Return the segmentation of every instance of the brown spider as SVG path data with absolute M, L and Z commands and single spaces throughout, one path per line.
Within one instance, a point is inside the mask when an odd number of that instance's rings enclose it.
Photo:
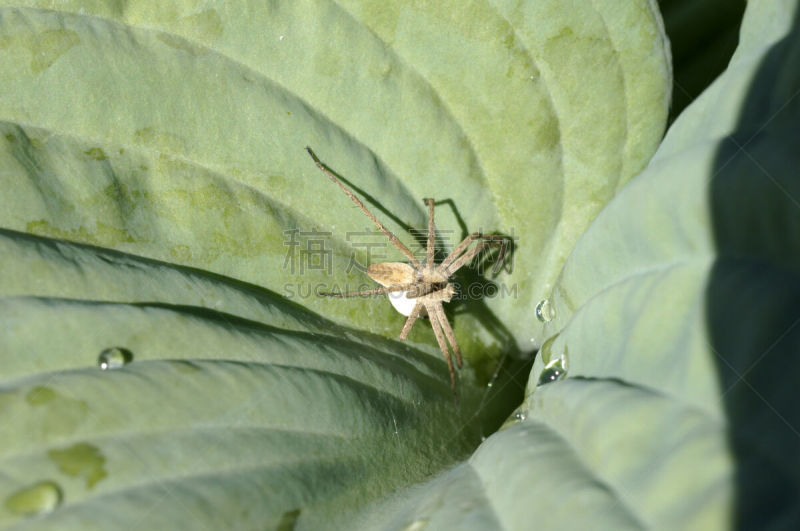
M 505 253 L 506 236 L 471 233 L 438 265 L 434 262 L 435 238 L 434 215 L 434 200 L 430 198 L 422 199 L 428 205 L 429 215 L 425 264 L 421 263 L 407 247 L 374 216 L 364 205 L 319 159 L 310 147 L 305 147 L 316 166 L 345 192 L 350 198 L 390 241 L 400 251 L 409 259 L 411 263 L 390 262 L 374 264 L 367 267 L 367 275 L 383 287 L 364 291 L 341 293 L 322 293 L 321 296 L 346 297 L 387 294 L 401 292 L 406 298 L 414 301 L 413 307 L 405 311 L 393 299 L 392 304 L 407 317 L 399 337 L 402 341 L 406 339 L 415 321 L 427 313 L 435 336 L 441 351 L 447 361 L 453 393 L 457 402 L 454 368 L 446 340 L 448 341 L 456 358 L 458 368 L 462 368 L 462 357 L 456 338 L 444 311 L 442 303 L 449 302 L 455 293 L 455 288 L 448 280 L 455 272 L 468 263 L 487 246 L 500 247 L 493 273 L 498 271 Z M 478 244 L 471 248 L 471 244 L 477 240 Z

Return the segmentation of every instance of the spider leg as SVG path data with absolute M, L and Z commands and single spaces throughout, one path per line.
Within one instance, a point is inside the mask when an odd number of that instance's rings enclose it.
M 470 261 L 486 247 L 491 244 L 484 241 L 474 247 L 463 254 L 450 264 L 447 268 L 442 271 L 448 278 L 466 264 Z
M 450 376 L 453 394 L 457 401 L 454 369 L 450 353 L 438 318 L 436 312 L 436 305 L 440 306 L 441 302 L 437 302 L 433 303 L 429 303 L 425 305 L 431 319 L 430 320 L 434 333 L 441 351 L 446 359 Z
M 411 313 L 405 322 L 399 337 L 400 340 L 406 340 L 409 333 L 413 325 L 418 318 L 422 310 L 423 304 L 417 301 Z
M 462 356 L 455 335 L 445 314 L 441 303 L 434 305 L 435 314 L 456 357 L 457 365 L 459 369 L 462 367 Z
M 432 272 L 435 267 L 434 262 L 435 240 L 434 209 L 434 198 L 427 198 L 423 200 L 428 205 L 429 209 L 428 236 L 427 234 L 426 262 L 425 266 L 427 271 Z
M 504 255 L 504 250 L 506 242 L 506 237 L 498 235 L 487 235 L 475 232 L 469 235 L 453 249 L 453 251 L 438 265 L 437 270 L 449 278 L 449 276 L 460 268 L 466 261 L 462 263 L 457 267 L 454 268 L 448 267 L 454 262 L 462 256 L 466 252 L 468 247 L 476 240 L 483 239 L 486 244 L 501 247 L 501 256 Z M 477 253 L 470 254 L 470 259 L 476 255 Z M 481 249 L 486 248 L 484 245 Z
M 498 260 L 492 270 L 494 274 L 499 270 L 498 266 L 502 261 L 505 251 L 505 240 L 497 242 L 503 237 L 495 238 L 489 238 L 489 236 L 484 236 L 485 240 L 448 263 L 447 261 L 455 255 L 455 250 L 438 267 L 438 271 L 448 278 L 462 267 L 488 246 L 499 247 L 500 249 Z
M 320 296 L 340 298 L 384 294 L 395 292 L 400 292 L 409 290 L 415 284 L 406 284 L 402 285 L 397 285 L 354 292 L 342 293 L 327 292 L 323 293 L 319 293 Z
M 459 255 L 463 253 L 470 244 L 481 236 L 481 233 L 472 233 L 459 243 L 447 257 L 439 264 L 438 269 L 440 271 L 444 271 Z
M 325 167 L 309 146 L 305 148 L 316 165 L 325 175 L 342 189 L 346 194 L 378 228 L 389 239 L 391 243 L 409 259 L 416 269 L 421 269 L 422 267 L 420 263 L 410 250 L 390 231 L 380 222 L 348 188 L 330 171 Z
M 508 243 L 505 239 L 498 245 L 499 249 L 498 255 L 496 258 L 494 266 L 492 268 L 492 274 L 495 275 L 499 272 L 505 261 L 505 255 Z

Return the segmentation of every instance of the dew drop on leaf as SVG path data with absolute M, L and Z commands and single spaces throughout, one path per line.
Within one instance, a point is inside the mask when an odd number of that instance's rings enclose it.
M 547 364 L 540 374 L 537 384 L 538 387 L 552 382 L 560 380 L 566 377 L 567 371 L 564 357 L 562 356 L 554 360 Z
M 523 404 L 513 412 L 509 416 L 499 429 L 499 431 L 512 427 L 527 419 L 527 411 L 523 410 L 526 404 Z
M 61 504 L 63 498 L 63 494 L 59 485 L 52 481 L 41 481 L 23 488 L 10 495 L 5 501 L 4 505 L 11 512 L 17 515 L 29 516 L 40 515 L 52 512 Z
M 554 318 L 555 314 L 554 309 L 552 305 L 548 299 L 543 299 L 536 305 L 535 311 L 537 319 L 541 322 L 546 323 L 550 321 Z
M 112 370 L 120 368 L 133 360 L 133 356 L 132 352 L 124 348 L 118 347 L 106 348 L 99 354 L 97 362 L 98 366 L 101 370 Z

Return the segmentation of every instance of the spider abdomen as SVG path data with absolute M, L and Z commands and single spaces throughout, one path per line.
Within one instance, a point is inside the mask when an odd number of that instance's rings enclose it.
M 415 273 L 414 269 L 410 264 L 399 262 L 386 262 L 368 265 L 367 274 L 371 279 L 385 287 L 396 285 L 403 285 L 415 282 Z

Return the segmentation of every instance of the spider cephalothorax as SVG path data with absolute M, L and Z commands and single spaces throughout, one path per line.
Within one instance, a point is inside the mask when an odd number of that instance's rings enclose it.
M 308 146 L 308 152 L 315 163 L 332 181 L 338 185 L 391 242 L 398 249 L 409 259 L 410 263 L 392 262 L 373 264 L 367 267 L 368 276 L 384 287 L 375 289 L 348 293 L 327 293 L 322 295 L 336 297 L 347 297 L 399 293 L 412 303 L 404 307 L 392 301 L 397 309 L 408 316 L 398 338 L 405 340 L 416 320 L 424 315 L 428 316 L 440 349 L 447 362 L 454 396 L 456 392 L 454 368 L 448 344 L 455 355 L 457 366 L 461 369 L 462 363 L 461 351 L 441 303 L 450 301 L 456 292 L 449 278 L 488 246 L 495 246 L 500 248 L 494 271 L 496 272 L 503 259 L 506 241 L 505 236 L 472 233 L 459 243 L 441 263 L 436 264 L 434 258 L 435 245 L 434 202 L 432 198 L 424 199 L 429 211 L 426 253 L 425 263 L 421 263 L 407 247 L 377 219 L 351 191 L 330 171 L 324 166 Z

